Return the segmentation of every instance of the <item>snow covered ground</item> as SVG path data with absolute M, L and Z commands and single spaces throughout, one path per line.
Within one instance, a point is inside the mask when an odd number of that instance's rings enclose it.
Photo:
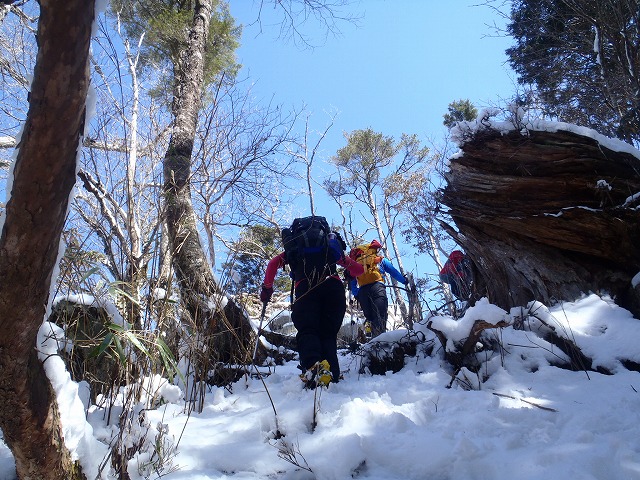
M 345 379 L 325 390 L 303 391 L 295 361 L 275 368 L 264 379 L 246 378 L 233 385 L 232 391 L 214 387 L 207 396 L 204 412 L 186 417 L 181 403 L 169 403 L 150 413 L 152 426 L 161 424 L 167 438 L 178 443 L 174 472 L 162 477 L 169 480 L 266 479 L 299 480 L 360 478 L 370 480 L 408 479 L 449 480 L 629 480 L 640 479 L 640 373 L 622 368 L 620 358 L 640 363 L 640 322 L 609 299 L 591 295 L 573 303 L 564 303 L 550 309 L 537 303 L 531 306 L 538 319 L 530 318 L 531 331 L 502 328 L 497 335 L 505 349 L 504 355 L 495 355 L 484 364 L 482 374 L 489 378 L 480 385 L 475 374 L 466 377 L 478 389 L 466 390 L 461 382 L 453 382 L 442 359 L 442 350 L 436 348 L 431 356 L 408 357 L 402 371 L 381 376 L 359 374 L 361 357 L 348 353 L 340 357 Z M 549 365 L 564 355 L 534 333 L 540 320 L 566 333 L 597 365 L 612 371 L 613 375 L 563 369 Z M 519 311 L 506 312 L 483 301 L 458 321 L 445 317 L 433 318 L 433 324 L 453 338 L 464 335 L 465 327 L 478 318 L 494 323 L 500 320 L 513 321 Z M 0 444 L 0 479 L 14 479 L 12 458 L 6 446 Z M 99 411 L 89 414 L 90 427 L 83 430 L 99 437 L 106 433 Z M 101 448 L 85 448 L 82 463 L 99 465 Z M 144 464 L 144 454 L 130 463 L 131 478 L 138 478 L 137 463 Z M 385 340 L 397 340 L 406 332 L 400 330 L 383 334 Z M 314 398 L 317 402 L 317 426 L 313 430 Z M 417 327 L 432 340 L 433 334 L 424 327 Z

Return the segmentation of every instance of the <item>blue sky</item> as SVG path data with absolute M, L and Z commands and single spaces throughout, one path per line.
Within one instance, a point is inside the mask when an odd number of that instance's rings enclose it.
M 426 144 L 443 140 L 447 130 L 441 123 L 451 101 L 468 98 L 478 107 L 499 104 L 516 92 L 515 75 L 506 62 L 505 50 L 513 43 L 510 37 L 498 37 L 489 25 L 504 25 L 504 21 L 494 10 L 470 0 L 360 0 L 348 10 L 361 18 L 357 25 L 342 22 L 340 36 L 324 38 L 318 23 L 311 19 L 300 28 L 318 47 L 305 49 L 290 40 L 278 38 L 280 17 L 270 1 L 263 9 L 261 26 L 255 24 L 260 0 L 231 1 L 231 13 L 244 29 L 237 59 L 243 66 L 241 76 L 249 76 L 254 85 L 252 90 L 258 101 L 280 104 L 285 108 L 306 108 L 311 114 L 310 127 L 322 131 L 329 123 L 328 111 L 338 111 L 334 125 L 321 145 L 320 160 L 327 160 L 346 144 L 342 133 L 367 128 L 399 139 L 402 133 L 416 134 Z M 320 213 L 339 221 L 338 210 L 328 201 L 319 197 Z M 423 265 L 419 274 L 436 273 L 434 265 Z M 307 202 L 301 200 L 299 215 L 309 215 Z M 406 258 L 405 266 L 414 265 L 414 259 Z M 322 197 L 320 189 L 316 187 L 317 196 Z
M 256 83 L 253 93 L 267 100 L 273 95 L 276 103 L 298 106 L 304 103 L 317 119 L 320 128 L 324 124 L 323 111 L 337 109 L 340 113 L 330 138 L 342 141 L 341 132 L 370 127 L 385 134 L 397 136 L 404 132 L 427 136 L 443 136 L 442 117 L 451 101 L 467 97 L 478 106 L 496 102 L 514 93 L 515 76 L 506 63 L 505 49 L 513 43 L 510 37 L 497 38 L 488 25 L 503 22 L 493 10 L 468 0 L 362 0 L 351 9 L 362 16 L 358 26 L 346 23 L 341 24 L 341 37 L 330 37 L 324 42 L 317 23 L 311 20 L 300 27 L 320 45 L 313 49 L 304 49 L 278 37 L 277 25 L 269 25 L 268 13 L 273 16 L 273 7 L 263 9 L 262 34 L 257 25 L 250 25 L 258 14 L 257 3 L 251 0 L 231 1 L 232 15 L 245 26 L 238 57 L 245 70 Z

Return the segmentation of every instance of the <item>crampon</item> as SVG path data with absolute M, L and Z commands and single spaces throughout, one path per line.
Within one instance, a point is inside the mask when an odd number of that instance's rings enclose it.
M 330 366 L 327 360 L 323 360 L 316 363 L 304 373 L 300 375 L 300 377 L 304 384 L 304 389 L 314 389 L 319 386 L 327 388 L 332 379 L 332 374 L 330 370 Z

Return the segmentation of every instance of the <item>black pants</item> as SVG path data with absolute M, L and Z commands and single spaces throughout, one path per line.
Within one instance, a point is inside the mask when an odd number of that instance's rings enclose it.
M 358 294 L 358 301 L 363 311 L 365 317 L 371 326 L 372 338 L 386 331 L 386 327 L 388 314 L 388 301 L 384 284 L 380 282 L 374 282 L 360 287 Z
M 340 369 L 337 354 L 337 336 L 344 319 L 346 308 L 346 303 L 343 283 L 339 280 L 332 277 L 309 289 L 307 281 L 302 281 L 296 288 L 295 292 L 296 298 L 292 308 L 292 320 L 297 330 L 296 338 L 301 367 L 306 371 L 318 361 L 326 359 L 330 364 L 333 381 L 337 382 L 340 375 Z

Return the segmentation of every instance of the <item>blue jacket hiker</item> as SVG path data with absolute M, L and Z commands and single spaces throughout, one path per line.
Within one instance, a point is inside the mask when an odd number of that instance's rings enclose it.
M 392 264 L 388 259 L 377 254 L 382 245 L 376 239 L 370 243 L 358 246 L 351 250 L 349 256 L 364 266 L 364 273 L 351 282 L 350 288 L 354 296 L 358 300 L 366 320 L 370 325 L 372 337 L 377 336 L 386 331 L 388 315 L 388 299 L 386 293 L 384 281 L 386 272 L 401 284 L 406 285 L 408 280 Z

